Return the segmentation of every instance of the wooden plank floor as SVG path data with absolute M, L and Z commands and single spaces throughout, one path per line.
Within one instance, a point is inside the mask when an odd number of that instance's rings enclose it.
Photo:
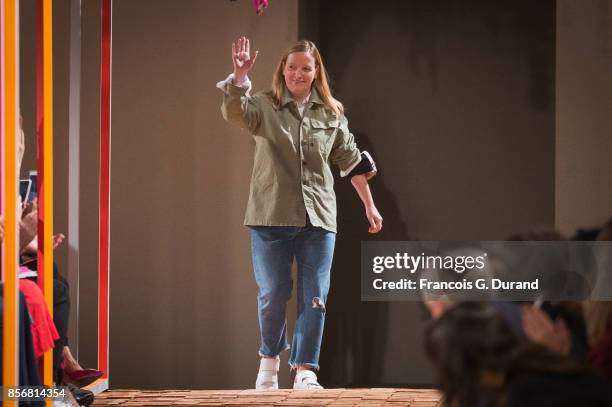
M 242 406 L 382 406 L 435 407 L 440 406 L 440 394 L 437 390 L 420 389 L 371 388 L 373 389 L 332 389 L 305 391 L 284 390 L 268 391 L 246 390 L 130 390 L 110 390 L 97 395 L 93 406 Z

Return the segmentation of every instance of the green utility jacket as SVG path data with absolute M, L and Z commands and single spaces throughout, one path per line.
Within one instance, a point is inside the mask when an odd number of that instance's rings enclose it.
M 224 95 L 221 109 L 224 119 L 249 131 L 255 139 L 255 157 L 244 224 L 250 226 L 305 226 L 307 213 L 312 225 L 336 232 L 336 200 L 330 163 L 337 165 L 343 173 L 360 161 L 360 153 L 350 132 L 344 115 L 338 118 L 326 109 L 315 87 L 301 117 L 294 101 L 286 88 L 279 109 L 275 109 L 269 96 L 263 92 L 249 97 L 247 89 L 228 83 L 223 86 Z

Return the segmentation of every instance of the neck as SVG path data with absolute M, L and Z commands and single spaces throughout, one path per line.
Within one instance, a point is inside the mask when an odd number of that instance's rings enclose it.
M 306 94 L 296 95 L 292 94 L 292 98 L 294 99 L 297 104 L 301 105 L 305 104 L 308 100 L 310 96 L 310 92 Z

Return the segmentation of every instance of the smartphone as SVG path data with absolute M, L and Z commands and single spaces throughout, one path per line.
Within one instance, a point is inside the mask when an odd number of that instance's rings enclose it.
M 26 179 L 28 180 L 20 180 L 20 193 L 21 203 L 22 205 L 26 203 L 28 198 L 30 194 L 32 182 L 30 179 Z
M 29 192 L 27 202 L 32 202 L 37 196 L 38 191 L 37 186 L 37 171 L 32 169 L 29 173 L 29 179 L 31 182 L 31 186 Z

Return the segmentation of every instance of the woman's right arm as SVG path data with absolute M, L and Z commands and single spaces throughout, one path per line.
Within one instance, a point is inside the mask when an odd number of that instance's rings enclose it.
M 248 38 L 242 37 L 232 44 L 232 57 L 234 72 L 222 87 L 224 94 L 223 103 L 221 108 L 223 116 L 226 120 L 255 133 L 260 125 L 260 115 L 259 108 L 256 102 L 249 94 L 250 82 L 247 77 L 248 73 L 253 66 L 258 54 L 258 50 L 251 56 L 250 49 L 250 43 Z

